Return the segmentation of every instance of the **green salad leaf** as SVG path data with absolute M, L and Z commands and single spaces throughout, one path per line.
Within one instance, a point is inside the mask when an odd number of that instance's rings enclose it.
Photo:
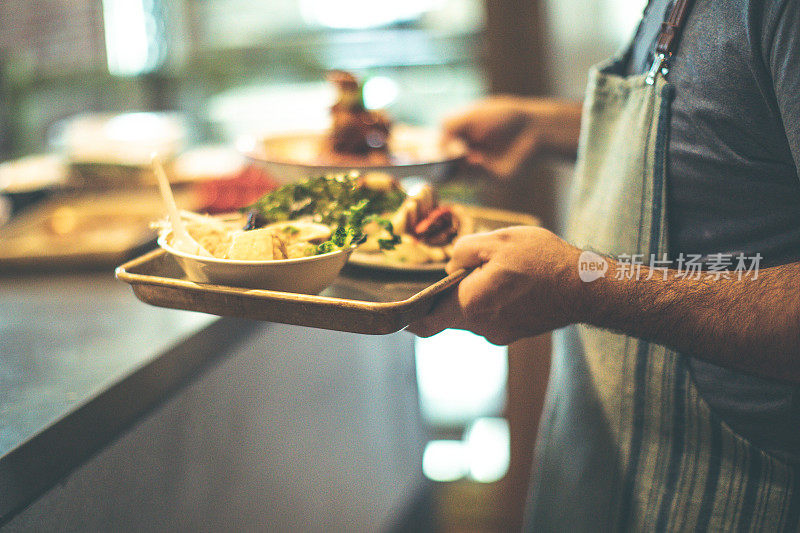
M 248 225 L 250 229 L 273 223 L 306 217 L 334 228 L 331 238 L 317 246 L 317 254 L 325 253 L 359 244 L 366 239 L 363 229 L 366 223 L 375 220 L 390 233 L 391 238 L 378 240 L 381 249 L 391 249 L 400 241 L 400 237 L 394 234 L 391 222 L 379 216 L 397 210 L 405 199 L 405 192 L 398 187 L 387 190 L 371 189 L 360 182 L 358 173 L 322 176 L 295 183 L 285 185 L 264 195 L 251 205 L 241 210 L 250 214 Z
M 405 192 L 398 188 L 387 191 L 374 190 L 360 184 L 357 173 L 327 175 L 285 185 L 264 195 L 251 205 L 242 209 L 243 212 L 254 212 L 260 225 L 312 216 L 314 221 L 332 226 L 345 223 L 346 212 L 366 199 L 365 215 L 385 213 L 395 211 L 402 203 L 405 198 Z
M 401 242 L 401 236 L 395 233 L 391 221 L 387 219 L 375 216 L 371 219 L 374 220 L 388 232 L 392 236 L 388 239 L 378 239 L 378 245 L 381 250 L 392 250 L 395 246 Z
M 343 214 L 344 222 L 338 225 L 331 235 L 331 239 L 320 244 L 317 249 L 318 253 L 325 253 L 336 250 L 349 248 L 351 246 L 359 244 L 366 239 L 363 229 L 366 219 L 365 212 L 370 202 L 365 199 L 349 209 Z

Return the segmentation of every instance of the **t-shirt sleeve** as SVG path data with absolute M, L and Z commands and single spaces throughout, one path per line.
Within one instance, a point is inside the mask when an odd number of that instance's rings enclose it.
M 764 44 L 765 60 L 771 75 L 779 111 L 798 174 L 800 178 L 800 2 L 793 0 L 784 0 L 776 3 L 765 2 L 773 7 L 773 16 L 766 18 L 767 26 L 764 34 L 765 40 Z

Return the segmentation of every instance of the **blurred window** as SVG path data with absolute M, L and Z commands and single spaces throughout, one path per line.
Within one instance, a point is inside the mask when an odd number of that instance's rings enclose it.
M 350 70 L 366 81 L 365 95 L 368 105 L 385 108 L 396 121 L 417 124 L 437 124 L 444 115 L 484 94 L 487 86 L 481 67 L 483 19 L 483 6 L 481 0 L 419 0 L 372 2 L 357 0 L 334 2 L 322 0 L 278 0 L 256 4 L 242 0 L 187 1 L 187 26 L 190 36 L 189 65 L 193 77 L 204 82 L 194 90 L 203 92 L 209 107 L 195 111 L 208 132 L 226 140 L 244 133 L 259 133 L 290 129 L 314 129 L 326 124 L 332 92 L 323 80 L 325 72 L 332 69 Z
M 340 0 L 334 3 L 327 0 L 300 0 L 300 8 L 304 19 L 307 23 L 340 29 L 365 29 L 417 21 L 424 14 L 437 8 L 443 4 L 443 0 L 408 0 L 401 2 L 377 2 L 370 0 Z

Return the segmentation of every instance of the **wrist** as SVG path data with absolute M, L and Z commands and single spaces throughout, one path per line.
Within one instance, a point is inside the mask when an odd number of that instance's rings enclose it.
M 609 316 L 609 308 L 614 306 L 622 289 L 621 284 L 617 282 L 613 278 L 616 267 L 616 263 L 609 258 L 590 251 L 581 250 L 580 255 L 575 263 L 574 270 L 577 281 L 573 297 L 574 317 L 574 322 L 597 326 L 605 326 L 604 318 Z
M 604 278 L 593 279 L 596 273 L 601 271 L 603 258 L 589 252 L 570 246 L 570 252 L 564 265 L 561 276 L 563 289 L 562 293 L 564 314 L 569 323 L 589 323 L 594 315 L 593 306 L 596 299 L 597 283 Z

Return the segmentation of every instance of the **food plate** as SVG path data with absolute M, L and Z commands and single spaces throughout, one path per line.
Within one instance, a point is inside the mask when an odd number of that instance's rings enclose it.
M 540 225 L 540 221 L 535 217 L 528 214 L 491 208 L 461 204 L 457 204 L 463 216 L 469 217 L 471 224 L 471 233 L 487 232 L 509 226 L 524 225 Z M 380 253 L 367 253 L 359 252 L 357 248 L 350 257 L 349 264 L 363 268 L 410 273 L 415 272 L 419 273 L 444 272 L 447 262 L 415 263 L 399 263 Z
M 438 130 L 398 124 L 393 127 L 389 140 L 390 164 L 377 164 L 355 160 L 325 161 L 323 146 L 329 133 L 325 131 L 296 132 L 258 137 L 247 136 L 238 140 L 237 146 L 247 157 L 270 172 L 282 183 L 286 183 L 330 173 L 339 173 L 357 170 L 362 172 L 379 171 L 390 173 L 397 179 L 420 176 L 434 183 L 445 179 L 455 163 L 464 156 L 465 148 L 461 142 L 454 140 L 445 142 Z
M 116 277 L 130 284 L 135 294 L 141 301 L 156 306 L 201 312 L 222 316 L 231 316 L 348 332 L 379 335 L 396 332 L 427 313 L 440 295 L 455 286 L 467 274 L 464 270 L 444 277 L 440 274 L 407 276 L 387 273 L 362 272 L 346 268 L 321 295 L 310 295 L 189 282 L 173 257 L 160 248 L 124 264 L 116 269 Z
M 447 262 L 415 263 L 402 263 L 390 261 L 380 254 L 362 253 L 355 251 L 351 256 L 349 260 L 349 264 L 363 268 L 402 272 L 444 272 Z

